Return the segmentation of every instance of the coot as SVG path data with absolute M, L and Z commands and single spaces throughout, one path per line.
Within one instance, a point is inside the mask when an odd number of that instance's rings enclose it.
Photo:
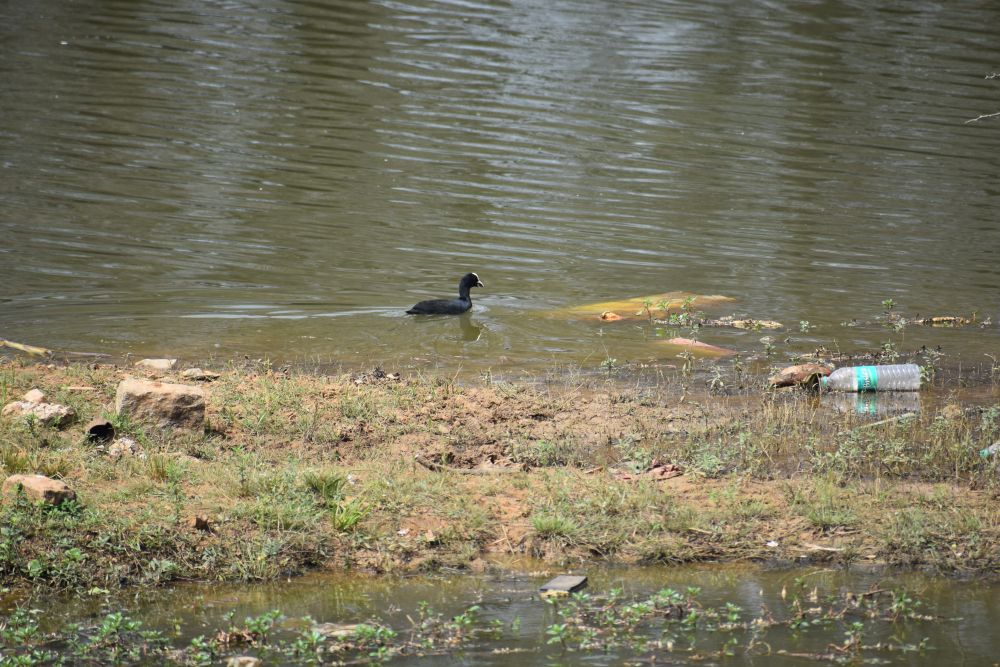
M 472 303 L 470 293 L 471 287 L 485 287 L 476 273 L 469 273 L 461 278 L 459 285 L 459 297 L 455 299 L 447 299 L 427 300 L 419 302 L 406 312 L 410 314 L 461 314 L 471 309 Z

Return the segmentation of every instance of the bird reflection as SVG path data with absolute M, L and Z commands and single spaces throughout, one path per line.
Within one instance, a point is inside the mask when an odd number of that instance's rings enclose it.
M 470 313 L 465 313 L 458 318 L 461 330 L 461 336 L 463 341 L 472 342 L 478 341 L 483 331 L 482 327 L 473 321 Z

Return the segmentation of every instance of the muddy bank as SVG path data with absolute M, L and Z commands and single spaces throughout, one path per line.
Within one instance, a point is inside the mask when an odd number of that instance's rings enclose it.
M 885 563 L 955 574 L 986 574 L 1000 570 L 999 457 L 981 458 L 977 451 L 1000 438 L 1000 405 L 971 406 L 944 399 L 913 418 L 871 426 L 851 410 L 841 413 L 803 392 L 764 392 L 762 379 L 743 380 L 747 389 L 732 396 L 699 395 L 667 386 L 639 391 L 613 383 L 542 385 L 483 380 L 460 385 L 446 379 L 406 378 L 383 372 L 337 376 L 277 371 L 262 363 L 219 369 L 219 378 L 205 382 L 205 431 L 169 430 L 114 413 L 115 389 L 127 375 L 181 381 L 176 372 L 96 365 L 44 366 L 14 360 L 0 365 L 0 389 L 5 403 L 35 388 L 75 411 L 76 422 L 61 429 L 24 418 L 0 419 L 0 464 L 4 475 L 35 473 L 62 480 L 76 492 L 76 500 L 51 507 L 8 495 L 0 509 L 0 574 L 3 586 L 84 590 L 184 580 L 266 580 L 315 568 L 354 568 L 382 572 L 486 567 L 494 554 L 528 554 L 558 564 L 596 559 L 628 563 L 722 561 Z M 83 424 L 103 416 L 134 443 L 127 451 L 86 439 Z

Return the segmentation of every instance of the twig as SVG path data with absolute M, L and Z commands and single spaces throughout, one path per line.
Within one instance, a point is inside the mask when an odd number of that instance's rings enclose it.
M 500 467 L 484 469 L 482 468 L 469 469 L 457 468 L 432 462 L 419 455 L 415 455 L 414 460 L 424 467 L 432 471 L 439 472 L 452 472 L 460 474 L 479 475 L 486 475 L 500 473 L 522 472 L 522 468 L 518 467 Z
M 982 114 L 975 118 L 970 119 L 964 122 L 964 124 L 967 124 L 979 121 L 980 120 L 993 117 L 1000 116 L 1000 112 L 996 112 L 987 114 Z
M 845 549 L 842 548 L 828 547 L 811 543 L 803 542 L 803 546 L 807 548 L 807 550 L 812 551 L 837 552 L 841 552 Z
M 907 420 L 917 416 L 916 413 L 909 412 L 868 424 L 861 425 L 847 431 L 842 431 L 837 433 L 838 436 L 843 436 L 855 431 L 863 430 L 890 423 Z

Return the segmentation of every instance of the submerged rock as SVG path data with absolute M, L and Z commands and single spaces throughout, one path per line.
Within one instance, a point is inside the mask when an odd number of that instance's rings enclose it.
M 0 414 L 4 416 L 25 417 L 32 417 L 45 426 L 52 426 L 59 428 L 67 425 L 75 419 L 76 415 L 75 411 L 70 407 L 52 403 L 24 401 L 16 401 L 5 406 Z
M 30 475 L 17 474 L 8 477 L 3 483 L 2 492 L 5 497 L 17 493 L 21 490 L 31 499 L 44 502 L 51 505 L 58 505 L 64 502 L 76 499 L 76 493 L 64 482 L 41 475 Z
M 738 354 L 735 350 L 724 348 L 688 338 L 672 338 L 659 343 L 663 346 L 674 348 L 677 353 L 684 352 L 688 352 L 697 357 L 708 357 L 713 358 L 726 356 L 730 356 Z
M 121 381 L 117 389 L 115 404 L 117 413 L 141 421 L 148 421 L 163 427 L 185 428 L 197 430 L 203 429 L 205 417 L 205 392 L 200 386 L 167 383 L 133 378 Z

